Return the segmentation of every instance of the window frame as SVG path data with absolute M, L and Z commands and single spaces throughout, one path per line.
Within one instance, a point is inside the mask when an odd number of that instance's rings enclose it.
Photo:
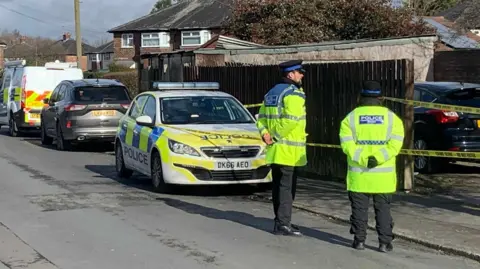
M 139 99 L 144 97 L 148 99 L 148 97 L 151 95 L 147 94 L 142 94 L 140 95 L 139 95 L 132 100 L 128 113 L 128 117 L 134 120 L 140 116 L 143 112 L 144 107 L 145 103 L 140 103 L 141 107 L 139 113 L 140 114 L 135 117 L 133 117 L 132 114 L 133 109 L 135 109 L 136 105 L 140 104 L 138 103 Z
M 170 48 L 170 34 L 167 32 L 150 32 L 146 33 L 142 33 L 141 36 L 141 47 L 144 48 Z M 147 40 L 158 40 L 159 44 L 158 45 L 154 45 L 148 46 L 150 45 L 145 45 L 143 42 Z M 155 34 L 159 36 L 157 37 L 153 37 L 151 36 Z M 145 37 L 145 35 L 149 35 L 151 37 Z M 164 41 L 166 42 L 161 42 Z
M 111 59 L 111 53 L 104 53 L 102 57 L 103 61 L 110 61 Z M 107 57 L 108 55 L 108 59 Z
M 121 36 L 121 48 L 134 48 L 134 34 L 132 33 L 123 33 Z M 132 46 L 128 45 L 128 43 L 131 38 L 131 45 Z M 127 44 L 124 43 L 127 42 Z
M 159 113 L 158 110 L 158 102 L 157 98 L 150 94 L 146 94 L 147 98 L 144 104 L 142 109 L 141 116 L 148 115 L 146 116 L 151 116 L 146 114 L 145 115 L 145 110 L 147 106 L 148 101 L 152 98 L 155 103 L 155 113 L 152 119 L 153 122 L 156 123 L 157 114 Z
M 181 46 L 184 47 L 200 46 L 204 44 L 211 39 L 211 32 L 208 30 L 191 30 L 187 31 L 182 31 L 181 34 Z M 197 38 L 197 36 L 193 36 L 191 35 L 195 33 L 198 33 L 198 38 L 200 39 L 200 43 L 198 44 L 185 44 L 184 39 L 185 38 Z M 188 35 L 190 36 L 183 36 L 185 35 L 189 34 Z

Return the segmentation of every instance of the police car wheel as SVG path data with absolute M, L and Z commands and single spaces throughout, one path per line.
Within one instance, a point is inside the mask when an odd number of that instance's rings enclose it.
M 163 176 L 162 163 L 158 152 L 153 152 L 152 154 L 151 171 L 151 175 L 152 185 L 155 192 L 164 193 L 166 193 L 170 191 L 170 189 L 168 185 L 164 182 Z
M 19 134 L 17 133 L 19 132 L 15 130 L 16 128 L 16 124 L 13 118 L 13 114 L 10 118 L 9 123 L 9 135 L 13 137 L 17 137 Z
M 116 162 L 116 171 L 118 176 L 122 178 L 130 178 L 133 173 L 133 171 L 126 168 L 123 157 L 123 152 L 122 148 L 121 143 L 117 142 L 115 150 Z

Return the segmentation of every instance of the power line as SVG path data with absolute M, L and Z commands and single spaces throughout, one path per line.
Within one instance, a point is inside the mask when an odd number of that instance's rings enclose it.
M 29 15 L 18 11 L 10 8 L 0 3 L 0 7 L 1 7 L 7 10 L 22 16 L 29 18 L 38 22 L 50 25 L 54 24 L 55 23 L 44 21 L 46 20 L 39 19 L 35 17 Z M 95 33 L 98 35 L 94 35 L 98 37 L 100 33 L 104 34 L 108 34 L 106 32 L 104 33 L 98 31 L 94 31 L 84 30 L 85 31 Z M 74 31 L 72 29 L 61 26 L 62 28 L 70 31 Z

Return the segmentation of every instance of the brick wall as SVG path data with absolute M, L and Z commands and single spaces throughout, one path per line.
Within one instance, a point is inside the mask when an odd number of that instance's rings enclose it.
M 4 47 L 0 45 L 0 69 L 3 69 L 4 65 L 4 49 L 5 49 Z
M 82 56 L 80 62 L 81 68 L 83 71 L 87 71 L 87 62 L 88 64 L 87 56 Z M 77 57 L 75 56 L 70 55 L 66 55 L 64 61 L 67 62 L 77 62 Z

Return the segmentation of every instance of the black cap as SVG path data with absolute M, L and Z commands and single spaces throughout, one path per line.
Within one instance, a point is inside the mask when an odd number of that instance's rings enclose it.
M 289 60 L 291 61 L 284 62 L 279 64 L 279 66 L 282 70 L 282 72 L 289 72 L 297 70 L 302 73 L 305 73 L 305 70 L 303 69 L 302 62 L 304 61 L 300 60 Z
M 363 85 L 361 92 L 361 96 L 368 97 L 381 97 L 382 95 L 382 91 L 380 83 L 377 81 L 365 81 L 364 80 Z

